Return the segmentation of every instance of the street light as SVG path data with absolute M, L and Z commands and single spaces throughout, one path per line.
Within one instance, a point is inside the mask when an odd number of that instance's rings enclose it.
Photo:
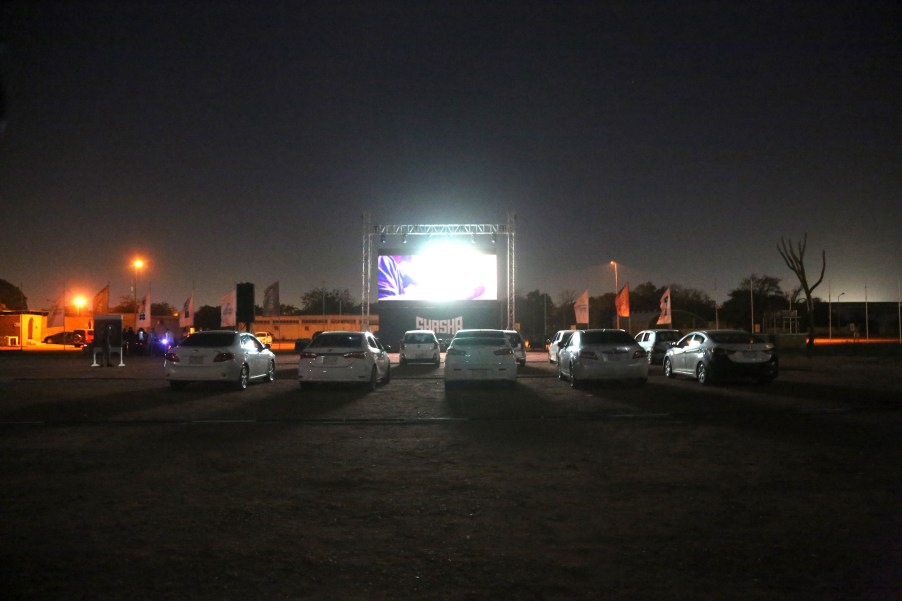
M 829 333 L 829 339 L 833 340 L 832 339 L 832 301 L 830 293 L 828 293 L 828 311 L 829 329 L 828 327 Z M 837 303 L 840 299 L 845 293 L 844 291 L 837 296 Z
M 83 296 L 79 295 L 73 299 L 73 303 L 76 307 L 77 311 L 77 315 L 80 316 L 80 311 L 82 307 L 86 304 L 86 300 Z
M 137 330 L 138 326 L 138 298 L 137 300 L 138 291 L 137 287 L 138 283 L 138 270 L 144 266 L 144 261 L 140 259 L 136 259 L 133 261 L 134 273 L 134 289 L 135 311 L 135 324 L 134 326 Z
M 617 307 L 617 295 L 619 291 L 618 272 L 618 263 L 613 260 L 609 262 L 614 268 L 615 281 L 614 298 L 614 304 L 616 320 L 616 328 L 619 329 L 620 327 L 620 318 L 619 311 Z

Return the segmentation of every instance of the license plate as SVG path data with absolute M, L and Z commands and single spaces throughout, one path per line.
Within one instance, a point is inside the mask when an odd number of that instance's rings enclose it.
M 753 351 L 744 351 L 742 355 L 746 358 L 753 358 L 757 357 L 757 352 Z
M 190 357 L 189 358 L 189 364 L 203 364 L 204 357 L 200 356 L 192 356 Z
M 338 357 L 334 356 L 325 356 L 323 359 L 323 365 L 333 365 L 337 364 L 338 360 Z

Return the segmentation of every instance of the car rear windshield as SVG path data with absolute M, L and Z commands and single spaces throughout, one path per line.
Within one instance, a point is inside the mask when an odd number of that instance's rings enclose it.
M 763 343 L 766 341 L 760 337 L 750 333 L 742 332 L 713 332 L 708 335 L 714 342 L 726 344 L 758 344 Z
M 492 336 L 488 337 L 467 337 L 455 339 L 452 343 L 452 346 L 457 347 L 465 347 L 488 346 L 496 347 L 499 346 L 503 346 L 507 343 L 503 337 L 497 337 Z
M 582 343 L 587 344 L 614 344 L 635 343 L 634 339 L 626 331 L 612 330 L 610 331 L 587 331 L 582 336 Z
M 187 347 L 226 347 L 232 345 L 235 340 L 236 334 L 228 332 L 201 332 L 190 336 L 182 342 L 180 346 Z
M 425 344 L 434 343 L 435 339 L 433 335 L 422 333 L 415 334 L 409 334 L 405 335 L 404 342 L 412 344 Z
M 517 347 L 521 345 L 521 337 L 517 334 L 509 334 L 508 339 L 510 343 L 513 347 Z
M 489 337 L 504 340 L 505 338 L 504 333 L 499 330 L 466 330 L 462 331 L 458 331 L 453 338 L 457 339 L 478 337 L 483 338 Z
M 354 334 L 324 333 L 316 337 L 310 346 L 323 347 L 334 347 L 357 348 L 361 347 L 363 338 L 362 334 Z

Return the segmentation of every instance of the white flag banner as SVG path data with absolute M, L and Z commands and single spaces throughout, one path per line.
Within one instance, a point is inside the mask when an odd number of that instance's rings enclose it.
M 47 317 L 47 328 L 63 327 L 65 326 L 65 293 L 54 302 Z
M 277 280 L 276 282 L 266 288 L 264 292 L 263 315 L 266 316 L 278 316 L 280 312 L 279 283 Z
M 181 328 L 186 328 L 193 327 L 194 323 L 194 318 L 193 295 L 187 298 L 183 304 L 183 308 L 179 316 L 179 324 Z
M 237 327 L 237 314 L 236 310 L 237 306 L 237 290 L 233 290 L 227 293 L 226 293 L 221 296 L 221 327 Z
M 579 297 L 574 305 L 575 318 L 576 324 L 588 324 L 589 320 L 589 294 L 587 289 Z
M 672 325 L 671 302 L 671 292 L 669 287 L 662 296 L 660 302 L 661 313 L 657 321 L 657 325 Z
M 138 310 L 137 328 L 144 328 L 145 330 L 149 330 L 151 326 L 151 311 L 150 292 L 147 292 L 142 302 L 138 305 Z

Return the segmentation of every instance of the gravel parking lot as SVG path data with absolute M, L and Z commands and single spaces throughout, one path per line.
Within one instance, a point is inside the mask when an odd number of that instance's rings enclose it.
M 532 354 L 514 390 L 485 386 L 444 391 L 440 368 L 424 365 L 394 366 L 392 382 L 371 393 L 356 389 L 297 390 L 295 355 L 281 353 L 277 381 L 240 391 L 204 384 L 173 393 L 163 379 L 159 358 L 127 358 L 123 368 L 94 368 L 78 353 L 4 353 L 0 358 L 0 472 L 4 485 L 0 494 L 0 586 L 5 598 L 54 599 L 776 599 L 902 599 L 902 452 L 899 359 L 786 360 L 779 380 L 765 387 L 742 381 L 706 389 L 687 379 L 667 380 L 657 367 L 645 387 L 607 385 L 572 391 L 540 353 Z

